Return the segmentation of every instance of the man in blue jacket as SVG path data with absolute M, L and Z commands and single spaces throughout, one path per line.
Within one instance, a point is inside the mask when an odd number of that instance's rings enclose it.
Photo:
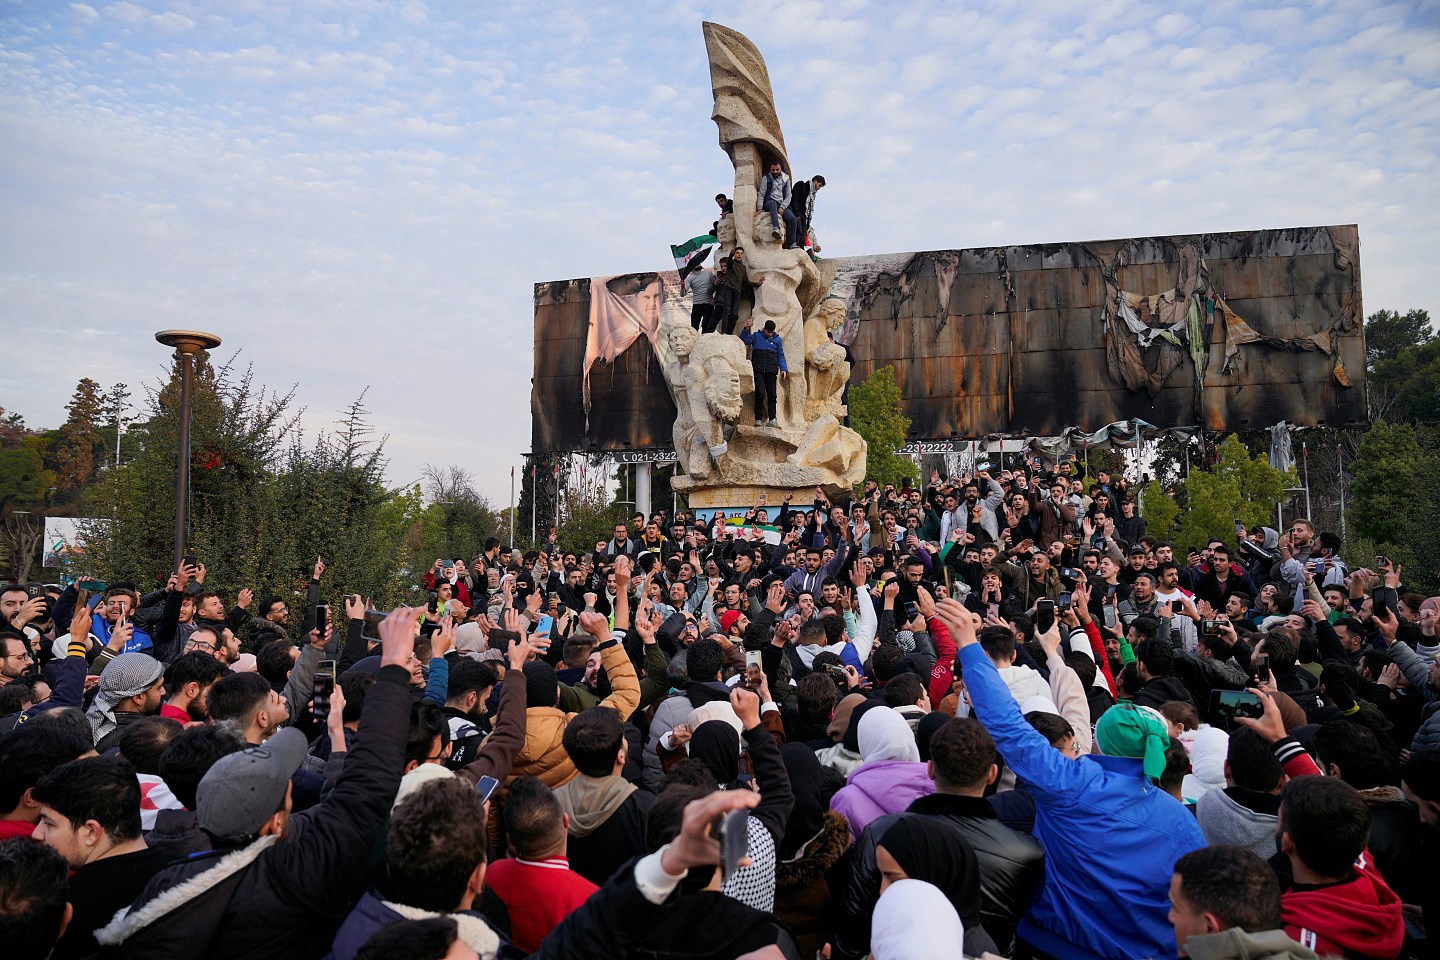
M 1183 855 L 1206 844 L 1193 816 L 1151 781 L 1163 774 L 1169 735 L 1163 721 L 1145 709 L 1119 703 L 1103 715 L 1095 735 L 1104 753 L 1070 761 L 1025 721 L 1019 706 L 975 637 L 979 619 L 956 600 L 938 602 L 937 613 L 955 641 L 972 710 L 992 736 L 1003 758 L 1033 795 L 1036 806 L 1035 835 L 1045 850 L 1045 879 L 1040 897 L 1020 924 L 1017 935 L 1042 955 L 1089 960 L 1124 960 L 1135 957 L 1175 958 L 1176 950 L 1169 919 L 1168 891 L 1174 864 Z
M 787 368 L 782 337 L 777 332 L 774 320 L 766 320 L 763 330 L 757 333 L 751 330 L 752 321 L 748 318 L 739 337 L 750 347 L 755 386 L 754 395 L 755 426 L 777 427 L 777 376 L 782 379 L 787 377 Z

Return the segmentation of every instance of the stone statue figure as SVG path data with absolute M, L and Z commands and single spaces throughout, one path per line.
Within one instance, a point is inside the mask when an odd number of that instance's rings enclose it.
M 819 484 L 838 492 L 864 479 L 866 447 L 863 438 L 839 422 L 846 413 L 840 398 L 849 374 L 843 349 L 829 341 L 828 333 L 845 315 L 822 302 L 835 275 L 834 265 L 814 261 L 803 249 L 785 249 L 772 233 L 770 219 L 757 205 L 757 187 L 771 162 L 791 172 L 766 66 L 756 47 L 743 35 L 717 24 L 705 23 L 703 29 L 710 68 L 719 140 L 735 168 L 734 214 L 721 223 L 721 257 L 744 246 L 749 277 L 756 285 L 756 302 L 748 317 L 756 331 L 772 319 L 782 339 L 789 377 L 781 383 L 776 428 L 749 426 L 754 380 L 742 341 L 717 333 L 696 337 L 684 360 L 677 340 L 667 334 L 663 370 L 679 410 L 674 435 L 683 473 L 674 480 L 675 489 L 692 492 L 727 489 L 742 498 L 746 488 L 803 488 Z
M 850 366 L 845 357 L 845 349 L 831 339 L 831 335 L 844 324 L 846 313 L 845 301 L 835 298 L 824 301 L 806 317 L 804 328 L 806 378 L 808 385 L 804 417 L 807 422 L 812 422 L 827 414 L 838 418 L 846 415 L 842 397 L 850 372 Z
M 701 480 L 720 476 L 729 453 L 728 442 L 743 411 L 743 392 L 754 389 L 751 367 L 746 357 L 744 344 L 737 337 L 711 334 L 696 339 L 683 366 L 682 383 L 684 406 L 676 422 L 675 445 L 682 467 L 688 476 Z

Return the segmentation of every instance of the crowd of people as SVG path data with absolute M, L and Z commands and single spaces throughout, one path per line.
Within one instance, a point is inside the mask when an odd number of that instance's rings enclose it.
M 241 584 L 210 585 L 203 563 L 183 563 L 158 590 L 125 583 L 9 584 L 0 594 L 0 937 L 6 957 L 543 958 L 1198 958 L 1429 957 L 1426 921 L 1440 915 L 1430 871 L 1440 819 L 1440 599 L 1411 594 L 1393 563 L 1347 569 L 1337 539 L 1303 519 L 1180 548 L 1149 535 L 1123 477 L 1030 461 L 920 485 L 867 483 L 847 502 L 765 503 L 726 515 L 637 514 L 605 540 L 523 551 L 490 539 L 477 557 L 437 559 L 422 579 L 427 602 L 380 613 L 358 596 L 328 596 L 326 563 L 317 559 L 306 596 L 258 598 Z

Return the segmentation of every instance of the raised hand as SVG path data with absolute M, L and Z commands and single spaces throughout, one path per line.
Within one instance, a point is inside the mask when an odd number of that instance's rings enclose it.
M 917 588 L 917 607 L 922 617 L 927 621 L 936 615 L 936 604 L 930 592 L 925 587 L 921 586 Z
M 313 628 L 309 631 L 308 640 L 311 645 L 322 650 L 329 644 L 333 634 L 333 623 L 327 622 L 326 627 L 322 636 L 318 628 Z
M 712 825 L 732 810 L 756 807 L 761 799 L 759 794 L 748 790 L 716 791 L 685 806 L 680 833 L 665 846 L 661 855 L 661 866 L 670 876 L 680 876 L 692 868 L 718 865 L 721 859 L 720 843 L 712 834 Z M 743 858 L 739 866 L 749 866 L 749 858 Z
M 315 563 L 312 570 L 312 580 L 320 580 L 326 568 L 326 566 L 321 557 L 317 556 Z
M 976 635 L 978 617 L 957 601 L 949 597 L 935 604 L 935 615 L 946 627 L 952 639 L 960 649 L 977 642 Z
M 254 594 L 252 590 L 248 588 L 242 588 L 238 593 L 236 602 L 236 606 L 242 609 L 248 609 L 254 598 Z
M 502 628 L 508 631 L 522 634 L 526 633 L 526 628 L 522 621 L 518 612 L 512 607 L 506 607 L 502 613 Z
M 651 617 L 653 607 L 648 599 L 642 599 L 637 609 L 633 626 L 635 631 L 641 638 L 643 645 L 649 645 L 656 642 L 655 636 L 656 629 Z
M 110 640 L 106 646 L 117 652 L 122 652 L 133 634 L 133 628 L 127 617 L 123 617 L 112 627 Z
M 506 652 L 508 666 L 511 671 L 523 671 L 524 665 L 530 657 L 533 648 L 526 635 L 520 634 L 518 639 L 514 641 Z
M 757 694 L 741 686 L 735 686 L 730 693 L 730 704 L 741 721 L 744 729 L 752 729 L 760 724 L 760 713 L 761 701 Z
M 783 612 L 785 591 L 783 582 L 777 579 L 771 582 L 767 590 L 767 597 L 764 607 L 777 615 Z
M 1279 708 L 1268 692 L 1258 688 L 1250 688 L 1249 692 L 1259 697 L 1264 708 L 1261 718 L 1234 717 L 1236 723 L 1250 728 L 1266 740 L 1273 743 L 1282 739 L 1287 735 Z
M 348 620 L 358 620 L 363 619 L 366 606 L 359 594 L 345 596 L 344 601 L 344 609 Z
M 595 637 L 598 643 L 603 643 L 611 639 L 611 631 L 607 618 L 600 614 L 588 611 L 580 615 L 580 625 L 586 632 Z
M 382 645 L 381 656 L 381 666 L 393 665 L 405 667 L 408 673 L 414 654 L 414 646 L 421 619 L 426 612 L 424 607 L 402 607 L 395 608 L 378 626 Z
M 456 626 L 453 617 L 447 614 L 440 619 L 439 628 L 432 636 L 431 658 L 442 658 L 454 647 Z
M 330 695 L 329 712 L 327 719 L 327 732 L 332 736 L 332 750 L 334 738 L 339 738 L 339 743 L 343 745 L 344 741 L 344 724 L 343 715 L 346 703 L 342 688 L 338 682 L 334 684 Z

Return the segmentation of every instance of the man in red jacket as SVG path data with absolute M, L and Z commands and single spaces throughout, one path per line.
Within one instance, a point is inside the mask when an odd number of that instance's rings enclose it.
M 536 951 L 547 935 L 597 890 L 597 886 L 571 870 L 567 859 L 568 819 L 551 790 L 537 778 L 526 775 L 511 784 L 504 811 L 506 829 L 513 856 L 493 863 L 486 874 L 486 900 L 499 899 L 508 917 L 512 942 L 525 953 Z M 480 910 L 491 917 L 501 912 L 488 901 Z
M 1258 719 L 1237 719 L 1270 742 L 1289 779 L 1282 792 L 1277 825 L 1277 847 L 1290 861 L 1295 882 L 1281 895 L 1285 934 L 1323 956 L 1342 954 L 1347 957 L 1395 960 L 1403 946 L 1404 930 L 1401 902 L 1374 867 L 1367 848 L 1371 822 L 1370 810 L 1356 790 L 1337 777 L 1324 777 L 1298 742 L 1286 735 L 1277 704 L 1262 692 L 1263 715 Z

